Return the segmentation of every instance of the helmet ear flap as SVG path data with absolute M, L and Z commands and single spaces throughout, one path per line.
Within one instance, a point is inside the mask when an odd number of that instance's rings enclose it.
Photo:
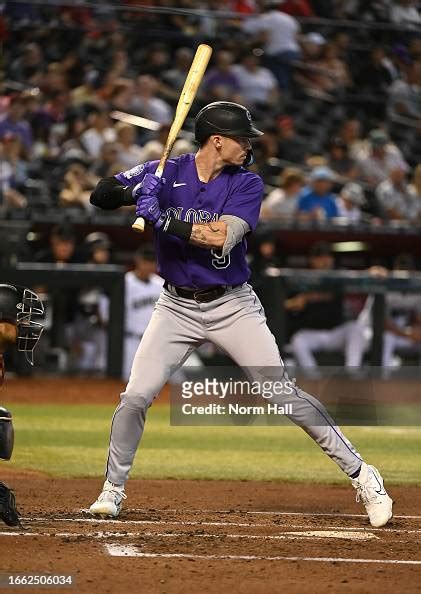
M 254 162 L 254 154 L 252 148 L 249 148 L 247 152 L 247 154 L 244 160 L 243 165 L 244 167 L 248 167 L 252 165 Z

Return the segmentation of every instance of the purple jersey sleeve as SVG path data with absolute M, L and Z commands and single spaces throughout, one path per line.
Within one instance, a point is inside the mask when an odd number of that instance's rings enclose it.
M 141 182 L 146 174 L 147 173 L 155 173 L 157 167 L 159 162 L 157 161 L 149 161 L 138 165 L 126 171 L 118 173 L 114 177 L 123 184 L 127 186 L 133 186 Z
M 252 231 L 256 228 L 259 216 L 263 194 L 264 185 L 262 180 L 259 176 L 250 173 L 246 173 L 238 185 L 231 194 L 224 205 L 222 214 L 230 215 L 234 215 L 241 218 L 248 223 Z

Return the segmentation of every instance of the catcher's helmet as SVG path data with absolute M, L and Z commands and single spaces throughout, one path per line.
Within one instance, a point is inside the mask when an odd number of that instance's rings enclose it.
M 5 284 L 0 284 L 0 322 L 7 322 L 17 327 L 17 336 L 16 338 L 17 350 L 24 353 L 28 361 L 33 365 L 33 352 L 43 331 L 43 324 L 32 319 L 37 316 L 42 317 L 44 313 L 44 308 L 42 303 L 37 294 L 29 289 Z
M 19 299 L 19 295 L 17 290 L 15 286 L 10 285 L 6 284 L 0 284 L 0 322 L 8 322 L 16 326 L 17 306 Z
M 218 101 L 206 105 L 197 115 L 195 119 L 195 140 L 200 143 L 207 139 L 210 135 L 215 134 L 231 137 L 235 136 L 252 138 L 260 136 L 264 133 L 253 126 L 251 114 L 247 108 L 239 104 L 231 102 Z

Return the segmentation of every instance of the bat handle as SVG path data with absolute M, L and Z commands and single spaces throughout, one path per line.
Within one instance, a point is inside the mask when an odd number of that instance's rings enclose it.
M 132 225 L 132 229 L 135 231 L 139 233 L 143 233 L 145 228 L 145 221 L 142 217 L 138 217 Z M 157 177 L 161 178 L 164 170 L 164 167 L 165 163 L 161 164 L 161 162 L 160 162 L 155 173 Z

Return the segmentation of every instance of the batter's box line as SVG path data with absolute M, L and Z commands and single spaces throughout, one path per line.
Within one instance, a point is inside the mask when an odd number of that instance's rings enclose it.
M 375 534 L 367 532 L 331 531 L 323 530 L 321 531 L 291 532 L 284 532 L 283 534 L 273 535 L 223 534 L 199 533 L 201 534 L 187 532 L 173 533 L 145 532 L 92 532 L 82 533 L 62 532 L 54 533 L 54 537 L 69 538 L 78 538 L 83 537 L 89 539 L 124 538 L 151 537 L 149 538 L 190 538 L 226 539 L 261 540 L 293 540 L 328 539 L 361 540 L 380 539 Z M 0 532 L 0 536 L 19 536 L 50 537 L 53 535 L 48 532 L 39 532 L 33 533 L 4 531 L 6 532 Z
M 21 521 L 30 522 L 67 522 L 82 523 L 105 524 L 118 525 L 116 524 L 131 525 L 166 525 L 171 526 L 175 525 L 186 526 L 208 526 L 227 527 L 268 528 L 279 527 L 278 523 L 267 524 L 257 523 L 216 522 L 198 521 L 166 520 L 141 520 L 119 519 L 111 518 L 107 519 L 97 518 L 58 518 L 36 517 L 23 517 Z M 384 528 L 364 527 L 326 526 L 325 529 L 354 531 L 363 530 L 376 531 L 385 533 L 394 532 L 411 533 L 416 534 L 421 533 L 421 530 L 412 530 L 391 528 L 388 526 Z M 291 525 L 286 526 L 286 528 L 306 528 L 310 530 L 311 526 L 305 525 Z M 360 517 L 367 518 L 365 515 Z
M 148 553 L 139 551 L 135 546 L 131 545 L 104 544 L 106 551 L 110 556 L 127 557 L 156 558 L 160 558 L 175 559 L 179 558 L 208 560 L 259 561 L 289 561 L 296 562 L 305 561 L 309 562 L 364 563 L 416 565 L 421 565 L 421 560 L 371 559 L 352 558 L 330 557 L 311 557 L 289 556 L 268 556 L 246 555 L 202 555 L 183 553 Z
M 233 509 L 229 510 L 219 510 L 203 509 L 199 510 L 177 509 L 165 509 L 161 510 L 153 509 L 150 513 L 179 513 L 185 515 L 190 513 L 198 515 L 207 513 L 222 514 L 259 515 L 289 516 L 310 517 L 330 517 L 353 518 L 367 518 L 367 516 L 363 514 L 354 514 L 333 512 L 329 513 L 321 512 L 291 512 L 247 510 L 237 510 Z M 397 519 L 410 519 L 421 520 L 421 515 L 394 515 L 393 517 Z M 149 513 L 145 508 L 125 508 L 125 511 L 129 513 Z M 81 509 L 81 513 L 88 513 L 89 509 Z

